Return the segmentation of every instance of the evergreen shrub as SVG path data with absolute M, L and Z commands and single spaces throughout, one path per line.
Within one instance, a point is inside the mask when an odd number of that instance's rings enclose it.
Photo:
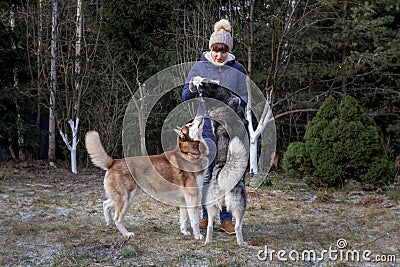
M 283 167 L 288 177 L 298 179 L 306 176 L 311 176 L 310 182 L 317 186 L 333 186 L 343 185 L 346 180 L 355 180 L 364 185 L 380 186 L 389 183 L 394 176 L 395 168 L 393 163 L 389 161 L 382 144 L 378 127 L 353 97 L 346 96 L 340 104 L 331 96 L 325 100 L 315 118 L 308 123 L 304 138 L 305 142 L 295 142 L 289 145 L 283 159 Z

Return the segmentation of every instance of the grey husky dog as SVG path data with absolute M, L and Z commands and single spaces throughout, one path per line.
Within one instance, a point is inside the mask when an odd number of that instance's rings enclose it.
M 216 216 L 222 208 L 222 206 L 226 206 L 228 211 L 232 212 L 235 222 L 235 232 L 238 245 L 246 245 L 242 233 L 242 225 L 245 214 L 246 206 L 245 172 L 248 162 L 247 158 L 248 153 L 242 140 L 238 137 L 244 134 L 236 131 L 239 128 L 231 129 L 228 135 L 227 129 L 229 129 L 228 122 L 243 123 L 247 130 L 247 122 L 244 116 L 244 112 L 240 106 L 240 98 L 230 90 L 219 85 L 219 80 L 203 79 L 196 84 L 200 97 L 212 98 L 224 103 L 224 106 L 214 107 L 211 103 L 205 107 L 208 111 L 213 125 L 213 130 L 217 140 L 218 153 L 217 154 L 211 180 L 206 192 L 205 200 L 208 216 L 207 234 L 205 244 L 210 244 L 212 241 L 214 220 Z M 234 137 L 231 140 L 229 135 Z

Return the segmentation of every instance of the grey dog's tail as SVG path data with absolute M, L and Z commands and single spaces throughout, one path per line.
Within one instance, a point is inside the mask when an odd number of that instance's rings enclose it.
M 114 161 L 114 159 L 109 156 L 108 155 L 105 151 L 101 143 L 99 135 L 97 131 L 89 131 L 88 133 L 87 131 L 85 138 L 85 142 L 86 148 L 93 164 L 96 166 L 105 170 L 107 170 L 113 165 Z
M 229 144 L 228 153 L 226 163 L 219 174 L 218 181 L 219 187 L 226 192 L 231 190 L 238 182 L 242 177 L 246 169 L 248 160 L 247 153 L 246 149 L 243 143 L 238 137 L 234 137 Z

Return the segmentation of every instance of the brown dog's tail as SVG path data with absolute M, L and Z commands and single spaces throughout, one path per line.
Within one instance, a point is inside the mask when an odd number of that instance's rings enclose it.
M 109 156 L 108 155 L 105 151 L 101 143 L 99 135 L 97 131 L 90 131 L 86 133 L 85 141 L 86 147 L 86 148 L 93 164 L 96 166 L 105 170 L 107 170 L 113 165 L 114 159 Z

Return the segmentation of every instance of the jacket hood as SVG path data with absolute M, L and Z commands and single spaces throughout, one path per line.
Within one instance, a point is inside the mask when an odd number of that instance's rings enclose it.
M 229 52 L 226 61 L 223 63 L 218 63 L 213 61 L 211 57 L 211 52 L 209 51 L 207 51 L 202 53 L 200 61 L 205 62 L 203 61 L 207 61 L 211 63 L 216 66 L 220 66 L 227 65 L 231 66 L 232 65 L 236 62 L 236 59 L 234 55 L 230 53 Z

